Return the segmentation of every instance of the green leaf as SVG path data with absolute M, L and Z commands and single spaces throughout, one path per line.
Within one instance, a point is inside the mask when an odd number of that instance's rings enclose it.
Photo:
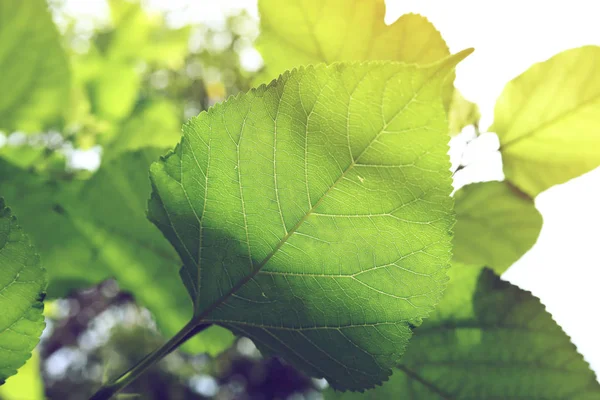
M 455 194 L 455 207 L 457 222 L 454 228 L 454 260 L 479 267 L 488 266 L 500 275 L 505 271 L 535 244 L 542 227 L 543 220 L 532 199 L 507 182 L 487 182 L 472 184 L 462 188 Z
M 156 149 L 147 149 L 124 154 L 104 164 L 92 178 L 86 181 L 61 182 L 42 177 L 20 169 L 0 160 L 0 176 L 11 178 L 0 181 L 0 192 L 16 206 L 15 210 L 22 216 L 21 223 L 28 231 L 42 256 L 50 278 L 49 296 L 63 296 L 73 289 L 85 288 L 111 277 L 116 278 L 122 288 L 134 294 L 137 302 L 151 311 L 163 333 L 170 336 L 174 334 L 188 321 L 193 308 L 178 276 L 179 258 L 166 239 L 147 219 L 145 214 L 146 202 L 150 194 L 148 167 L 163 151 Z M 218 333 L 206 331 L 190 341 L 184 350 L 217 354 L 232 344 L 233 335 L 222 328 L 211 328 Z
M 336 388 L 361 390 L 386 380 L 411 335 L 411 325 L 419 325 L 437 303 L 443 289 L 451 247 L 452 205 L 445 115 L 440 94 L 444 78 L 468 52 L 463 53 L 426 68 L 397 63 L 377 63 L 320 65 L 285 73 L 280 79 L 210 109 L 184 126 L 184 136 L 178 148 L 150 169 L 153 191 L 149 206 L 149 216 L 176 248 L 184 263 L 181 275 L 194 302 L 196 320 L 220 324 L 253 339 L 263 352 L 279 354 L 312 376 L 326 377 Z
M 41 376 L 39 355 L 37 351 L 34 351 L 29 359 L 17 372 L 17 374 L 8 379 L 6 383 L 0 387 L 0 398 L 4 400 L 45 400 L 43 381 Z
M 600 165 L 600 138 L 598 134 L 600 127 L 600 46 L 585 46 L 560 53 L 544 62 L 533 65 L 530 69 L 507 84 L 496 104 L 494 123 L 488 130 L 498 133 L 506 178 L 515 183 L 519 188 L 533 197 L 552 186 L 569 180 L 593 169 Z
M 31 356 L 31 352 L 38 342 L 45 325 L 43 315 L 43 300 L 47 283 L 45 270 L 41 267 L 39 258 L 27 237 L 17 223 L 16 219 L 5 205 L 4 200 L 0 197 L 0 308 L 1 312 L 0 317 L 0 385 L 4 383 L 6 379 L 15 373 Z
M 397 371 L 385 385 L 360 396 L 326 391 L 325 399 L 417 399 L 421 400 L 454 399 L 513 399 L 544 400 L 553 399 L 590 400 L 600 398 L 600 387 L 596 377 L 570 340 L 535 296 L 502 280 L 490 270 L 456 265 L 451 269 L 452 280 L 436 314 L 416 330 L 410 346 Z
M 59 123 L 69 94 L 70 76 L 66 56 L 61 46 L 60 39 L 44 0 L 5 0 L 0 3 L 0 72 L 0 126 L 0 130 L 11 132 L 15 131 L 34 132 L 41 130 L 48 125 Z
M 385 5 L 383 0 L 356 0 L 350 5 L 347 0 L 288 0 L 283 8 L 279 0 L 259 0 L 261 34 L 255 43 L 265 62 L 265 69 L 257 78 L 258 83 L 265 83 L 275 78 L 282 72 L 299 66 L 340 61 L 355 61 L 386 60 L 422 64 L 427 64 L 443 59 L 450 55 L 449 49 L 440 34 L 426 18 L 415 14 L 406 14 L 390 25 L 384 24 Z M 444 93 L 444 104 L 448 104 L 452 95 L 454 75 L 448 80 Z

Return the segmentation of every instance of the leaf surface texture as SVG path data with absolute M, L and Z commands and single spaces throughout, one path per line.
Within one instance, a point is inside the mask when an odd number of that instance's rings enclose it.
M 419 325 L 435 306 L 443 290 L 451 246 L 452 206 L 445 114 L 441 99 L 441 84 L 464 53 L 425 68 L 397 63 L 376 63 L 319 65 L 286 73 L 276 81 L 203 112 L 184 127 L 184 138 L 174 151 L 150 169 L 154 189 L 149 205 L 149 216 L 172 243 L 185 263 L 180 273 L 195 304 L 196 319 L 220 324 L 253 339 L 264 352 L 280 354 L 310 375 L 326 377 L 336 388 L 361 390 L 386 380 L 411 335 L 410 325 Z

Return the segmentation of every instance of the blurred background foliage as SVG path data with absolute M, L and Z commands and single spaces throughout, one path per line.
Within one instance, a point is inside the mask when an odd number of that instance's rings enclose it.
M 50 0 L 49 5 L 67 60 L 57 56 L 50 68 L 62 71 L 64 83 L 59 91 L 52 92 L 54 108 L 47 115 L 60 109 L 59 118 L 38 118 L 40 125 L 26 126 L 7 122 L 0 126 L 0 168 L 5 176 L 19 177 L 19 187 L 3 179 L 0 188 L 19 215 L 42 253 L 52 281 L 46 308 L 47 327 L 32 359 L 0 389 L 0 400 L 86 399 L 106 380 L 125 370 L 164 341 L 156 325 L 162 325 L 168 335 L 184 324 L 188 309 L 181 320 L 156 321 L 145 306 L 152 307 L 151 296 L 162 302 L 167 296 L 188 299 L 183 289 L 159 294 L 151 292 L 141 302 L 110 278 L 95 287 L 85 283 L 115 275 L 100 262 L 100 251 L 122 258 L 124 250 L 106 241 L 90 243 L 101 236 L 100 228 L 80 225 L 85 210 L 69 208 L 76 196 L 89 198 L 90 207 L 101 207 L 103 189 L 108 198 L 115 196 L 103 183 L 103 172 L 93 173 L 102 166 L 120 168 L 122 180 L 148 185 L 147 178 L 129 175 L 123 159 L 151 146 L 154 152 L 170 148 L 179 140 L 182 123 L 213 104 L 251 87 L 251 82 L 261 68 L 261 61 L 252 45 L 258 33 L 258 20 L 244 11 L 228 14 L 223 24 L 171 23 L 167 12 L 137 1 L 108 0 L 108 18 L 77 19 L 70 13 L 68 0 Z M 173 353 L 125 391 L 143 399 L 318 399 L 326 383 L 308 378 L 276 359 L 263 360 L 250 340 L 240 337 L 228 351 L 220 352 L 234 340 L 229 332 L 219 329 L 208 338 L 216 344 L 211 348 L 189 346 L 193 350 L 205 350 L 196 355 L 180 352 Z M 72 237 L 67 244 L 71 263 L 82 272 L 75 281 L 61 254 L 62 249 L 49 230 Z M 115 202 L 145 201 L 147 193 L 142 190 L 139 199 L 116 195 Z M 133 229 L 140 220 L 118 217 L 125 220 L 126 229 Z M 38 11 L 43 2 L 36 0 L 38 9 L 22 8 L 23 15 Z M 44 43 L 33 44 L 50 52 Z M 173 274 L 173 281 L 180 285 L 179 277 Z M 48 204 L 38 203 L 42 197 Z

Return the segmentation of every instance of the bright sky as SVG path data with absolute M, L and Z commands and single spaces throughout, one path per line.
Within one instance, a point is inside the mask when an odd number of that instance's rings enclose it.
M 587 44 L 600 44 L 600 30 L 598 26 L 598 6 L 596 1 L 588 0 L 553 1 L 529 0 L 482 1 L 478 0 L 388 0 L 386 22 L 390 23 L 406 12 L 419 13 L 427 17 L 441 32 L 453 52 L 473 46 L 477 51 L 458 66 L 456 85 L 466 97 L 480 105 L 483 117 L 481 126 L 484 130 L 491 124 L 494 104 L 504 85 L 535 62 L 542 61 L 563 50 Z M 600 323 L 597 317 L 600 297 L 597 293 L 600 274 L 599 234 L 600 218 L 600 168 L 566 184 L 555 187 L 537 197 L 536 203 L 544 217 L 544 226 L 537 245 L 505 274 L 505 278 L 540 297 L 554 317 L 571 337 L 581 352 L 596 370 L 600 372 Z M 257 15 L 256 0 L 147 0 L 151 7 L 174 10 L 171 21 L 176 24 L 189 20 L 220 26 L 228 12 L 244 8 Z M 106 11 L 104 0 L 67 0 L 75 14 L 97 17 Z M 501 174 L 499 159 L 489 153 L 478 164 L 479 176 L 496 177 Z
M 471 0 L 437 1 L 429 0 L 388 0 L 386 22 L 390 23 L 405 12 L 415 12 L 426 16 L 442 34 L 453 53 L 472 46 L 476 51 L 457 67 L 456 85 L 466 97 L 480 105 L 483 118 L 481 126 L 484 130 L 492 123 L 494 102 L 507 82 L 536 62 L 542 61 L 563 50 L 588 44 L 600 45 L 600 29 L 597 22 L 598 6 L 597 1 L 583 0 L 558 1 L 522 0 L 489 1 Z M 600 323 L 597 317 L 600 300 L 598 285 L 600 278 L 600 233 L 600 168 L 563 185 L 554 187 L 538 196 L 536 203 L 544 218 L 544 225 L 537 244 L 505 274 L 504 278 L 532 292 L 540 298 L 595 370 L 600 372 Z M 480 171 L 496 177 L 498 166 L 490 156 L 481 163 Z

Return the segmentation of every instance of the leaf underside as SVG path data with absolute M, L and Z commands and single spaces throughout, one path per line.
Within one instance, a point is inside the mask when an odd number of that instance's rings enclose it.
M 184 127 L 184 137 L 175 151 L 151 167 L 153 189 L 148 215 L 172 243 L 185 263 L 180 273 L 195 304 L 196 320 L 220 324 L 253 339 L 262 351 L 281 355 L 312 376 L 326 377 L 335 388 L 361 390 L 384 381 L 399 358 L 411 334 L 411 325 L 419 325 L 438 301 L 442 291 L 451 248 L 452 205 L 445 115 L 440 92 L 445 77 L 466 52 L 426 68 L 396 63 L 377 63 L 320 65 L 286 73 L 277 80 L 202 113 Z

